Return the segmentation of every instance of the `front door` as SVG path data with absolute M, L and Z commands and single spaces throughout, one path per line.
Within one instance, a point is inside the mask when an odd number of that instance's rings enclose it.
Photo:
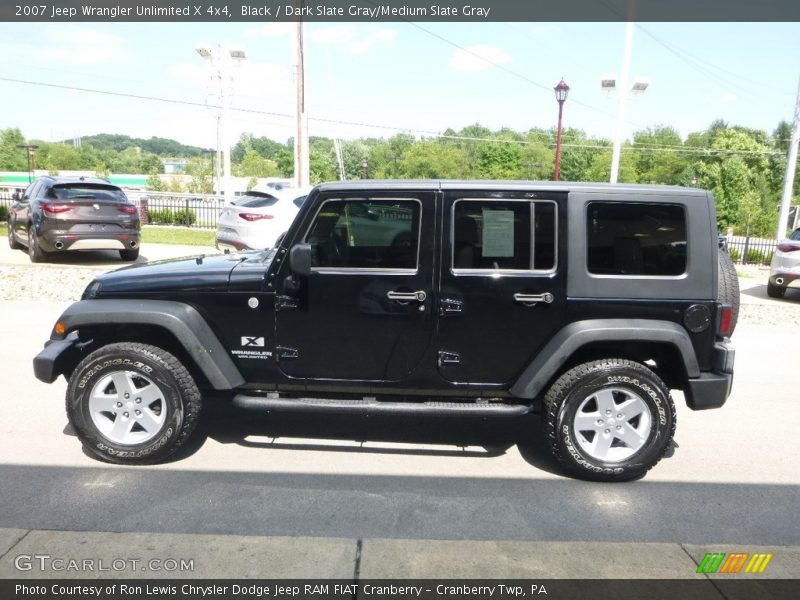
M 442 247 L 438 339 L 440 376 L 453 383 L 471 382 L 501 385 L 511 384 L 555 331 L 564 325 L 566 314 L 566 271 L 565 254 L 566 193 L 474 191 L 462 192 L 455 190 L 445 192 L 443 211 L 445 237 Z
M 294 243 L 309 243 L 312 247 L 312 273 L 300 279 L 298 290 L 280 281 L 276 322 L 277 357 L 281 371 L 294 378 L 359 381 L 402 381 L 417 367 L 431 342 L 436 320 L 432 313 L 435 201 L 434 192 L 403 192 L 394 193 L 363 193 L 329 194 L 320 198 L 320 207 L 309 226 L 297 234 Z

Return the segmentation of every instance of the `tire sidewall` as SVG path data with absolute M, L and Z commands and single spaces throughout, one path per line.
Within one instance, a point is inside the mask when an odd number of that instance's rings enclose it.
M 594 478 L 628 479 L 646 471 L 654 463 L 658 461 L 672 435 L 675 417 L 668 394 L 656 380 L 643 373 L 624 367 L 600 369 L 587 375 L 567 393 L 559 411 L 555 424 L 556 440 L 564 457 L 569 460 L 575 470 Z M 631 391 L 641 398 L 650 411 L 651 429 L 643 447 L 631 457 L 622 462 L 608 462 L 600 461 L 586 454 L 577 441 L 573 423 L 576 412 L 585 399 L 604 388 L 619 388 Z
M 79 365 L 70 379 L 67 391 L 67 410 L 70 421 L 87 450 L 109 461 L 116 462 L 149 462 L 158 460 L 162 456 L 168 454 L 180 433 L 183 420 L 183 401 L 174 378 L 161 358 L 145 349 L 139 349 L 135 352 L 101 349 L 91 355 Z M 115 371 L 130 371 L 143 374 L 159 387 L 164 397 L 163 408 L 166 412 L 166 417 L 158 434 L 142 444 L 122 445 L 109 440 L 98 430 L 91 417 L 89 403 L 92 389 L 103 376 Z

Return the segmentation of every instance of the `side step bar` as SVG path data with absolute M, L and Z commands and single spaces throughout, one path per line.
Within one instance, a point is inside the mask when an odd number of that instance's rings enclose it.
M 233 399 L 233 405 L 242 409 L 282 412 L 323 412 L 343 414 L 451 416 L 462 417 L 511 417 L 527 414 L 532 410 L 529 405 L 480 402 L 452 402 L 440 401 L 418 402 L 399 402 L 379 401 L 375 399 L 328 399 L 306 398 L 288 398 L 257 396 L 238 394 Z

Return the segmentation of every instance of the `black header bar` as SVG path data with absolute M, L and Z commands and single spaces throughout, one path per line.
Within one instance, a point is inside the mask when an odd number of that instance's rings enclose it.
M 328 0 L 322 1 L 272 0 L 4 0 L 0 9 L 0 22 L 248 22 L 252 23 L 305 21 L 312 22 L 577 22 L 607 22 L 633 20 L 639 22 L 800 22 L 800 1 L 796 0 L 440 0 Z

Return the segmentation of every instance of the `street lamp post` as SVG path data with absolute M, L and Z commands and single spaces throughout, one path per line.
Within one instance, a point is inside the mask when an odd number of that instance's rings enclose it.
M 230 121 L 231 99 L 233 88 L 234 75 L 231 69 L 231 64 L 238 64 L 246 59 L 246 53 L 242 48 L 224 47 L 220 44 L 216 52 L 207 45 L 202 45 L 196 48 L 196 52 L 214 68 L 213 75 L 219 86 L 220 110 L 218 114 L 217 143 L 217 154 L 219 155 L 221 145 L 223 154 L 224 171 L 223 178 L 224 193 L 226 204 L 232 203 L 234 196 L 231 174 L 231 150 Z
M 562 78 L 558 84 L 554 88 L 555 96 L 559 106 L 557 130 L 557 135 L 555 161 L 554 181 L 560 181 L 560 159 L 561 151 L 562 129 L 562 125 L 563 105 L 567 98 L 570 88 Z
M 27 152 L 28 167 L 29 175 L 29 183 L 32 183 L 33 175 L 33 171 L 35 167 L 35 152 L 37 148 L 38 150 L 38 145 L 32 144 L 18 144 L 17 148 L 25 149 Z

